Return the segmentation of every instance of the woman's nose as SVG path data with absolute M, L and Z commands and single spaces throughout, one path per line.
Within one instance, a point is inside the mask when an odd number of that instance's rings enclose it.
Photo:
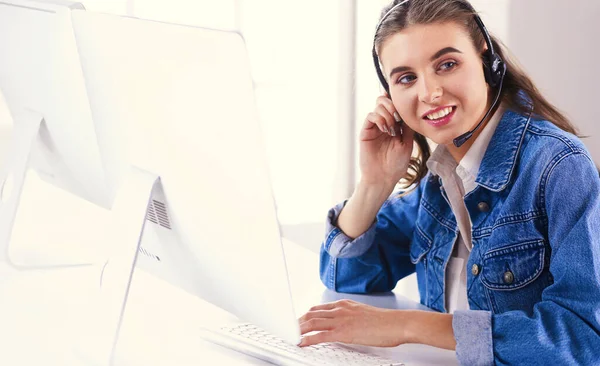
M 422 76 L 419 85 L 419 100 L 424 103 L 430 104 L 435 103 L 435 101 L 441 97 L 443 93 L 443 90 L 440 84 L 432 77 L 427 78 Z

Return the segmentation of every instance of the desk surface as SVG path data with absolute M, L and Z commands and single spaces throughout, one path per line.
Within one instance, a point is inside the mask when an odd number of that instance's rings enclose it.
M 0 364 L 21 365 L 87 365 L 75 356 L 73 344 L 82 320 L 91 315 L 88 300 L 97 289 L 100 267 L 85 267 L 51 272 L 22 273 L 0 282 Z M 231 315 L 209 304 L 141 271 L 137 271 L 133 281 L 118 349 L 117 365 L 206 365 L 208 360 L 212 364 L 243 365 L 268 365 L 268 363 L 203 340 L 194 332 L 203 324 L 227 321 L 233 319 Z M 346 298 L 381 307 L 404 309 L 427 309 L 422 306 L 398 294 L 364 295 L 341 294 L 325 289 L 318 277 L 318 259 L 315 253 L 284 240 L 286 256 L 295 260 L 287 260 L 295 308 L 299 316 L 316 304 Z M 403 362 L 408 365 L 448 365 L 457 364 L 455 353 L 421 345 L 403 345 L 399 347 L 377 349 L 377 354 Z

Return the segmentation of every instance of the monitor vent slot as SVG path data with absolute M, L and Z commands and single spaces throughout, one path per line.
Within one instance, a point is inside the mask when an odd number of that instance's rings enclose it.
M 157 200 L 152 200 L 148 208 L 146 217 L 148 221 L 153 222 L 151 223 L 157 224 L 171 231 L 171 226 L 169 217 L 167 211 L 166 205 L 162 202 Z

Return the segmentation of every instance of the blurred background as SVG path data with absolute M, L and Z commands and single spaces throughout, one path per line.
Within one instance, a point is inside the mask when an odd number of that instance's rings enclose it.
M 371 52 L 373 32 L 381 9 L 389 1 L 375 0 L 308 0 L 302 1 L 274 0 L 82 0 L 83 5 L 89 10 L 210 28 L 238 30 L 245 38 L 252 65 L 256 100 L 267 149 L 275 197 L 284 236 L 318 253 L 324 230 L 324 221 L 329 208 L 351 195 L 360 173 L 357 166 L 357 132 L 381 91 L 372 63 Z M 595 118 L 595 100 L 600 96 L 596 86 L 600 81 L 593 65 L 600 54 L 595 48 L 599 31 L 600 2 L 589 0 L 560 1 L 556 0 L 472 0 L 488 29 L 505 43 L 548 98 L 567 114 L 583 135 L 591 136 L 584 140 L 596 162 L 600 162 L 600 127 Z M 0 99 L 0 146 L 5 147 L 11 130 L 11 117 Z M 414 275 L 399 283 L 398 292 L 418 301 Z

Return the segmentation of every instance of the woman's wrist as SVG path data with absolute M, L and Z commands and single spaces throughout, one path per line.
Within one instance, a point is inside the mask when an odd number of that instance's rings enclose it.
M 413 343 L 421 343 L 418 333 L 419 326 L 420 316 L 417 312 L 409 310 L 395 310 L 396 314 L 395 318 L 396 322 L 395 328 L 398 329 L 398 333 L 394 335 L 398 341 L 398 344 Z
M 337 219 L 336 226 L 343 231 L 345 235 L 352 239 L 356 238 L 363 234 L 373 224 L 380 209 L 391 193 L 394 189 L 381 184 L 366 184 L 361 181 L 357 186 L 352 196 L 345 205 Z
M 391 194 L 395 186 L 395 182 L 385 182 L 371 183 L 361 179 L 357 185 L 354 194 L 355 195 L 363 198 L 364 201 L 369 202 L 378 202 L 380 207 Z
M 401 313 L 398 317 L 398 322 L 402 330 L 399 335 L 401 343 L 413 343 L 430 345 L 435 347 L 454 350 L 456 346 L 452 324 L 453 315 L 449 314 L 416 310 L 400 310 Z

